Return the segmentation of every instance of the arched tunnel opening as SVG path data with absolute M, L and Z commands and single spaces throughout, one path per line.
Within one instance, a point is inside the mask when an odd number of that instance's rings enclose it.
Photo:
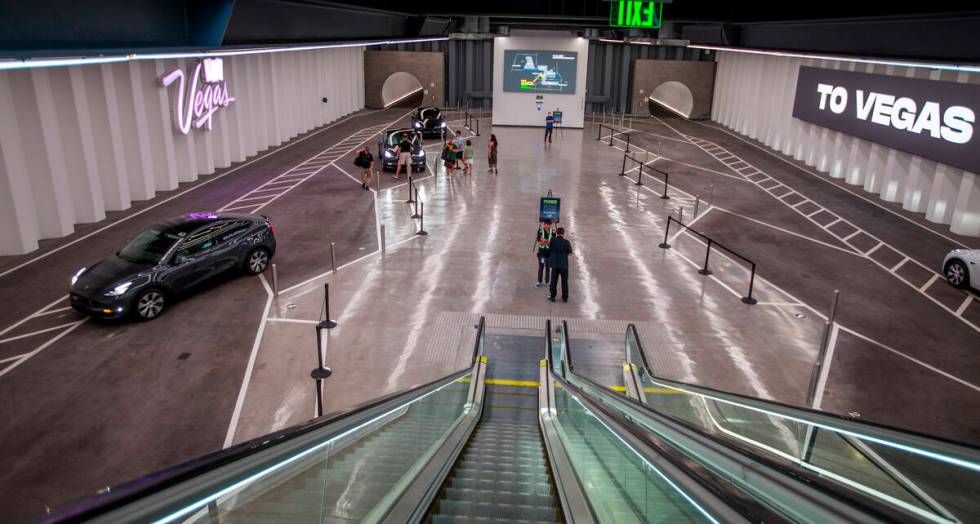
M 423 103 L 424 97 L 424 89 L 422 84 L 419 79 L 410 73 L 404 72 L 397 72 L 390 75 L 383 83 L 381 93 L 384 108 L 393 107 L 417 107 Z

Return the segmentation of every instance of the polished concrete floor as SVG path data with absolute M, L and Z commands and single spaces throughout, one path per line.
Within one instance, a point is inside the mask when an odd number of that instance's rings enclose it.
M 542 144 L 539 129 L 497 128 L 472 138 L 478 152 L 475 173 L 449 175 L 439 166 L 416 179 L 428 234 L 420 237 L 405 183 L 384 174 L 370 192 L 359 187 L 349 151 L 316 176 L 261 210 L 277 223 L 279 294 L 273 294 L 271 276 L 223 279 L 180 302 L 162 318 L 144 325 L 85 322 L 64 308 L 65 280 L 74 269 L 111 251 L 155 219 L 219 207 L 350 136 L 404 122 L 405 108 L 365 113 L 293 141 L 253 162 L 202 179 L 191 192 L 185 187 L 46 245 L 32 256 L 0 258 L 0 289 L 8 305 L 0 314 L 0 452 L 6 465 L 0 476 L 0 521 L 22 521 L 43 515 L 44 509 L 133 477 L 312 418 L 316 393 L 309 373 L 316 363 L 315 323 L 323 316 L 323 284 L 330 284 L 330 316 L 338 321 L 321 350 L 334 373 L 322 388 L 328 413 L 465 368 L 472 353 L 473 323 L 482 315 L 508 319 L 508 328 L 540 329 L 545 318 L 569 318 L 581 347 L 591 347 L 598 366 L 628 321 L 637 322 L 651 364 L 659 375 L 783 402 L 804 404 L 833 288 L 842 292 L 830 371 L 818 397 L 823 409 L 975 443 L 980 442 L 980 424 L 967 414 L 980 408 L 975 303 L 956 316 L 936 303 L 960 306 L 964 296 L 936 284 L 928 297 L 900 281 L 868 256 L 779 201 L 687 138 L 694 135 L 716 143 L 887 243 L 890 249 L 930 266 L 952 242 L 972 243 L 853 195 L 714 127 L 661 117 L 634 122 L 632 138 L 644 160 L 671 173 L 670 199 L 661 199 L 657 175 L 635 186 L 636 169 L 620 177 L 624 143 L 600 144 L 595 126 L 557 132 L 553 144 Z M 546 302 L 546 289 L 533 288 L 535 261 L 531 251 L 539 198 L 550 190 L 562 199 L 562 223 L 573 246 L 570 303 Z M 757 262 L 756 305 L 743 304 L 750 273 L 734 258 L 712 251 L 709 277 L 698 274 L 706 253 L 699 238 L 671 229 L 669 250 L 660 250 L 667 214 L 680 215 L 686 223 Z M 483 151 L 490 131 L 500 140 L 500 175 L 487 173 Z M 929 277 L 916 264 L 902 265 L 907 280 Z M 338 271 L 331 272 L 330 243 L 335 243 Z M 439 145 L 426 146 L 435 167 Z

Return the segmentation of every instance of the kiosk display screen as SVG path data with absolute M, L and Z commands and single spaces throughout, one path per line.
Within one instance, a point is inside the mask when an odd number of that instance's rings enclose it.
M 554 223 L 559 221 L 560 215 L 560 198 L 552 197 L 540 197 L 540 207 L 539 220 L 542 221 L 549 219 Z

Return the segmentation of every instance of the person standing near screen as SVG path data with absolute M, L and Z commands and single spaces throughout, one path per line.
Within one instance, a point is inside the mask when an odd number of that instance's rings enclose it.
M 562 298 L 563 302 L 568 302 L 569 293 L 568 289 L 569 261 L 569 256 L 573 253 L 571 243 L 564 238 L 565 231 L 563 227 L 557 227 L 557 238 L 553 238 L 549 245 L 549 249 L 551 268 L 551 277 L 548 300 L 554 302 L 556 297 L 558 280 L 561 279 L 561 284 Z
M 551 112 L 548 112 L 545 121 L 545 136 L 544 138 L 545 142 L 551 143 L 552 139 L 552 135 L 554 122 L 554 118 Z

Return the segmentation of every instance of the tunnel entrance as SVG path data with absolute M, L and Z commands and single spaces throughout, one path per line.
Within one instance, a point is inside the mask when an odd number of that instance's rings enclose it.
M 381 94 L 382 101 L 385 108 L 396 106 L 403 107 L 415 107 L 421 104 L 424 96 L 424 89 L 422 84 L 417 77 L 412 74 L 407 72 L 399 71 L 388 76 L 382 85 Z
M 688 86 L 681 82 L 677 81 L 668 81 L 661 84 L 655 88 L 649 97 L 648 107 L 651 114 L 661 108 L 665 108 L 685 118 L 690 118 L 694 105 L 693 95 Z

